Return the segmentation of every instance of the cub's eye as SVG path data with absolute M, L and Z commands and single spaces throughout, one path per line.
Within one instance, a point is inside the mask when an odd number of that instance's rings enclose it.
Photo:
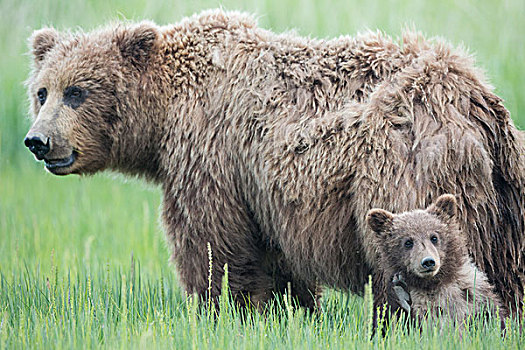
M 40 88 L 37 93 L 37 96 L 40 103 L 42 106 L 45 102 L 47 97 L 47 89 L 45 88 Z
M 409 240 L 406 240 L 404 244 L 405 248 L 410 249 L 412 248 L 414 244 L 412 240 L 411 239 L 407 239 Z
M 78 108 L 85 100 L 88 94 L 87 90 L 81 88 L 76 86 L 70 86 L 64 90 L 63 100 L 64 104 L 74 109 Z
M 433 235 L 430 239 L 433 244 L 437 244 L 438 240 L 438 237 L 435 235 Z

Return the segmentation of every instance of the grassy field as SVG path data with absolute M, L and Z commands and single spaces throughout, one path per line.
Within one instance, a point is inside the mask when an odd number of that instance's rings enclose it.
M 187 298 L 179 288 L 158 218 L 160 191 L 139 181 L 108 174 L 85 178 L 71 176 L 60 178 L 48 175 L 23 147 L 22 140 L 29 126 L 24 86 L 29 64 L 26 40 L 33 30 L 49 24 L 61 29 L 78 27 L 90 29 L 114 19 L 151 19 L 161 24 L 173 22 L 202 9 L 220 7 L 257 13 L 261 26 L 279 31 L 295 28 L 300 34 L 321 37 L 334 36 L 378 28 L 396 37 L 406 25 L 413 26 L 429 36 L 441 36 L 469 48 L 506 104 L 517 126 L 525 128 L 525 95 L 521 92 L 525 82 L 525 2 L 521 0 L 495 1 L 433 1 L 383 0 L 359 1 L 327 0 L 323 1 L 271 0 L 245 2 L 239 1 L 196 1 L 168 0 L 150 1 L 128 0 L 58 1 L 0 0 L 0 202 L 0 348 L 89 348 L 93 347 L 126 348 L 174 347 L 179 348 L 355 348 L 366 347 L 389 348 L 525 348 L 525 338 L 517 333 L 517 326 L 511 321 L 505 337 L 501 337 L 497 320 L 473 322 L 461 335 L 452 325 L 424 325 L 422 332 L 405 332 L 398 324 L 389 326 L 386 337 L 370 337 L 370 311 L 364 299 L 330 291 L 324 300 L 322 313 L 312 317 L 290 308 L 271 308 L 267 315 L 250 313 L 244 318 L 232 307 L 222 307 L 218 316 Z

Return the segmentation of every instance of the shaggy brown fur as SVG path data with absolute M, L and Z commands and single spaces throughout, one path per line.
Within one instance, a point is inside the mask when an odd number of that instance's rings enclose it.
M 328 41 L 301 38 L 293 34 L 277 34 L 258 28 L 252 18 L 241 14 L 210 11 L 184 20 L 178 24 L 162 28 L 147 22 L 134 25 L 117 25 L 90 33 L 64 34 L 48 28 L 35 32 L 31 40 L 35 63 L 27 85 L 35 119 L 26 143 L 45 160 L 47 168 L 56 174 L 87 173 L 108 169 L 145 177 L 163 186 L 163 219 L 180 278 L 186 291 L 204 295 L 208 286 L 207 242 L 211 244 L 214 259 L 212 294 L 219 295 L 224 263 L 229 265 L 231 291 L 236 295 L 250 295 L 253 301 L 264 302 L 275 292 L 282 292 L 289 280 L 302 305 L 313 306 L 316 283 L 361 293 L 368 275 L 374 271 L 377 255 L 365 238 L 369 235 L 365 220 L 367 211 L 375 206 L 398 212 L 424 207 L 441 192 L 458 195 L 462 231 L 467 233 L 469 251 L 507 304 L 522 300 L 525 169 L 524 148 L 506 109 L 465 54 L 441 42 L 429 42 L 414 34 L 406 34 L 401 45 L 381 34 L 370 33 L 353 38 L 343 37 Z M 65 90 L 75 85 L 80 92 L 71 97 Z M 47 90 L 47 99 L 37 100 L 42 88 Z M 375 293 L 385 293 L 379 281 Z
M 442 195 L 427 210 L 415 210 L 396 215 L 381 209 L 374 209 L 369 212 L 367 219 L 369 225 L 377 236 L 373 243 L 379 252 L 378 269 L 382 271 L 387 291 L 389 305 L 395 309 L 401 307 L 415 317 L 425 317 L 429 311 L 432 316 L 443 315 L 460 320 L 465 320 L 469 314 L 479 315 L 491 312 L 493 316 L 498 308 L 503 319 L 508 313 L 495 293 L 485 274 L 477 269 L 470 259 L 463 233 L 459 231 L 457 223 L 457 203 L 453 195 Z

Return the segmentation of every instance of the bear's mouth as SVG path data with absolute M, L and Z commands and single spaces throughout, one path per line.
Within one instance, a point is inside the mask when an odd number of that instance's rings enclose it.
M 61 169 L 69 167 L 74 163 L 77 157 L 78 153 L 77 151 L 73 151 L 70 156 L 60 159 L 44 159 L 46 169 L 55 174 L 55 173 Z
M 427 269 L 418 271 L 418 274 L 423 278 L 429 278 L 433 277 L 439 272 L 440 268 L 438 266 L 437 268 L 431 269 Z

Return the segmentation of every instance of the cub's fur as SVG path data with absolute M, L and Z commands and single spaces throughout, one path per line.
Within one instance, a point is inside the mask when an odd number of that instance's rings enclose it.
M 454 196 L 447 194 L 441 196 L 425 210 L 414 210 L 396 215 L 381 209 L 373 209 L 368 213 L 367 221 L 375 234 L 374 242 L 379 254 L 379 266 L 383 271 L 389 304 L 395 308 L 402 308 L 413 316 L 425 316 L 429 313 L 433 316 L 444 314 L 459 319 L 464 319 L 470 314 L 478 314 L 490 312 L 494 315 L 497 308 L 502 316 L 507 316 L 507 311 L 483 272 L 478 269 L 469 258 L 464 235 L 457 227 L 457 204 Z

